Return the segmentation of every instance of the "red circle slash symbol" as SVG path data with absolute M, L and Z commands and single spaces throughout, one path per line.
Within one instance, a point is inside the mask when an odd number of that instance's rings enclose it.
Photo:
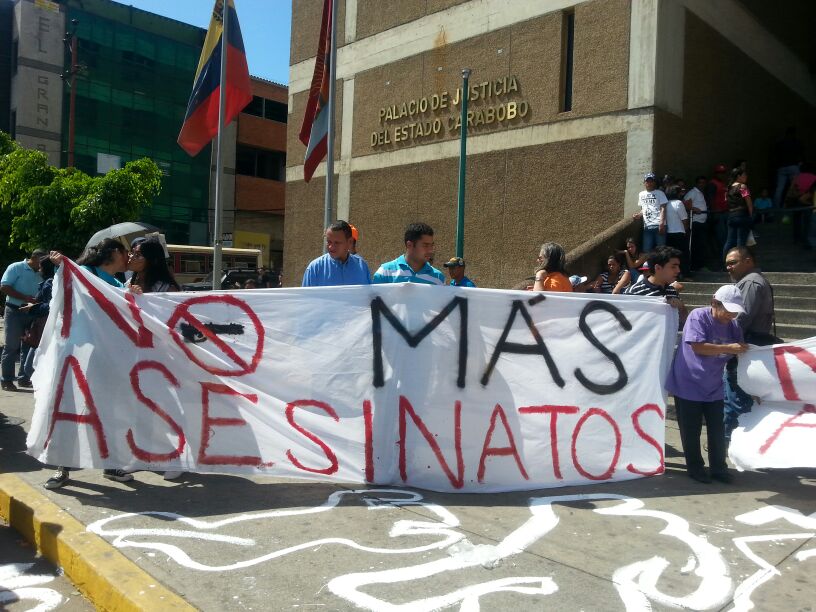
M 256 370 L 262 356 L 264 343 L 264 328 L 257 314 L 242 300 L 230 295 L 208 295 L 189 299 L 178 305 L 167 323 L 171 335 L 174 340 L 191 360 L 204 370 L 211 374 L 223 376 L 241 376 L 251 373 Z M 256 344 L 254 352 L 249 363 L 243 358 L 227 343 L 194 314 L 190 312 L 191 307 L 199 304 L 204 305 L 211 304 L 232 306 L 242 311 L 251 322 L 256 332 Z M 182 320 L 194 328 L 223 353 L 225 357 L 236 365 L 236 369 L 218 367 L 204 362 L 191 349 L 190 345 L 186 343 L 176 328 Z

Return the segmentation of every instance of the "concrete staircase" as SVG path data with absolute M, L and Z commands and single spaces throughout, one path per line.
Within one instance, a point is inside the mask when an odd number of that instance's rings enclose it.
M 816 251 L 806 249 L 800 244 L 793 242 L 793 226 L 782 222 L 783 214 L 776 214 L 773 222 L 755 225 L 757 245 L 751 249 L 756 253 L 757 263 L 772 286 L 774 291 L 777 336 L 787 340 L 803 339 L 816 336 Z M 684 288 L 682 296 L 686 305 L 692 308 L 710 304 L 711 297 L 718 287 L 732 282 L 725 271 L 707 272 L 695 273 L 693 280 L 683 281 Z M 722 260 L 712 260 L 709 267 L 713 270 L 723 270 Z
M 774 289 L 775 310 L 777 335 L 786 340 L 802 339 L 816 336 L 816 273 L 776 272 L 762 271 Z M 698 272 L 694 277 L 694 281 L 683 281 L 684 288 L 682 298 L 689 309 L 709 305 L 715 291 L 721 286 L 732 282 L 726 273 Z

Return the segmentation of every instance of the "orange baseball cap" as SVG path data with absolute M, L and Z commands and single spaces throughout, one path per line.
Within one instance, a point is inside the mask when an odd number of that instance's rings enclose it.
M 355 225 L 350 224 L 349 225 L 351 229 L 352 238 L 356 241 L 359 239 L 359 234 L 358 230 Z

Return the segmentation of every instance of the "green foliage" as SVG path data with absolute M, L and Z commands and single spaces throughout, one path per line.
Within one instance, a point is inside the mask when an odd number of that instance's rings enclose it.
M 115 223 L 137 220 L 143 209 L 151 205 L 154 197 L 160 193 L 162 173 L 153 161 L 146 158 L 127 163 L 121 170 L 114 170 L 103 176 L 92 177 L 73 168 L 58 169 L 49 165 L 44 153 L 19 147 L 0 131 L 0 231 L 9 236 L 7 244 L 0 246 L 0 261 L 9 261 L 15 259 L 24 252 L 40 247 L 59 250 L 72 257 L 78 256 L 93 233 Z

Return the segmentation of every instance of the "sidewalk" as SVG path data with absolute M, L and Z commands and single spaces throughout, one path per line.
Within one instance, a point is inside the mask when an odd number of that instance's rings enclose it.
M 368 609 L 430 610 L 471 604 L 484 610 L 597 609 L 607 610 L 693 608 L 749 609 L 806 609 L 813 604 L 812 565 L 816 549 L 816 470 L 794 470 L 736 474 L 734 485 L 698 484 L 684 475 L 676 422 L 667 421 L 666 475 L 621 483 L 494 495 L 454 495 L 404 489 L 370 488 L 266 478 L 192 474 L 172 483 L 153 473 L 138 473 L 130 484 L 105 481 L 98 470 L 75 471 L 71 483 L 59 491 L 45 491 L 41 485 L 51 473 L 24 453 L 25 431 L 34 406 L 31 393 L 0 393 L 1 412 L 26 423 L 0 429 L 0 513 L 56 564 L 98 608 L 118 610 L 221 609 L 275 610 L 320 607 L 333 610 Z

